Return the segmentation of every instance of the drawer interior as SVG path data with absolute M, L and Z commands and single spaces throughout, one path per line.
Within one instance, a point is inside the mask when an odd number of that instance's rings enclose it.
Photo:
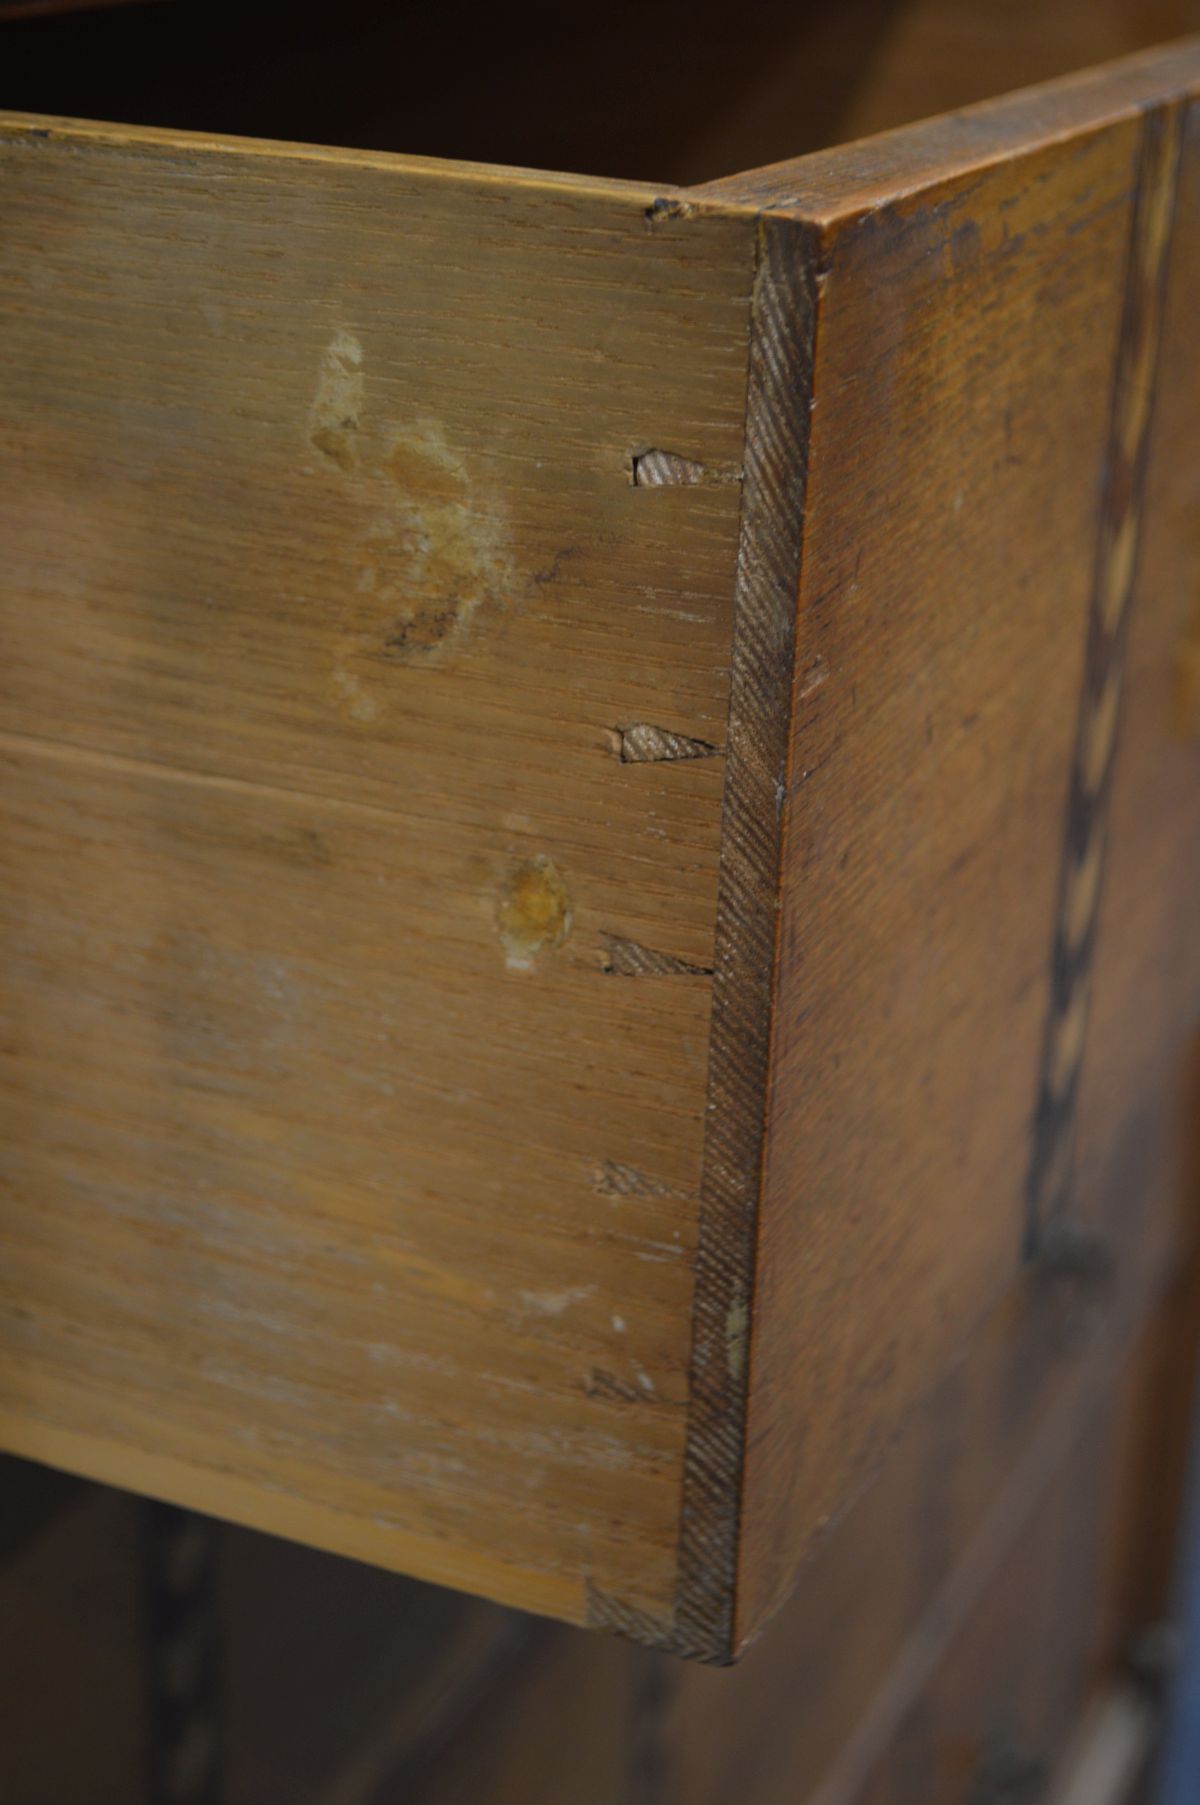
M 466 17 L 458 7 L 408 7 L 395 0 L 347 0 L 335 9 L 240 4 L 238 0 L 166 0 L 48 10 L 0 4 L 2 103 L 7 109 L 382 150 L 687 185 L 857 138 L 1137 50 L 1200 26 L 1200 0 L 1074 0 L 1048 8 L 1042 0 L 774 0 L 745 9 L 703 0 L 644 0 L 634 8 L 581 0 L 569 7 L 543 0 Z

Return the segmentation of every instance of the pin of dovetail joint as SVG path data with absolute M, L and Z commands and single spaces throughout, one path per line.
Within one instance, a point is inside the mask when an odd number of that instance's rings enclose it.
M 628 464 L 632 486 L 642 488 L 693 487 L 726 487 L 740 485 L 744 478 L 743 469 L 731 465 L 706 463 L 670 450 L 651 448 L 632 453 Z
M 1109 1244 L 1096 1230 L 1074 1218 L 1060 1215 L 1047 1223 L 1040 1232 L 1035 1251 L 1035 1272 L 1039 1287 L 1048 1304 L 1056 1346 L 1065 1354 L 1078 1353 L 1093 1340 L 1111 1303 L 1115 1277 L 1114 1258 Z
M 611 749 L 623 764 L 682 761 L 719 756 L 720 748 L 711 742 L 645 723 L 611 729 L 606 737 Z

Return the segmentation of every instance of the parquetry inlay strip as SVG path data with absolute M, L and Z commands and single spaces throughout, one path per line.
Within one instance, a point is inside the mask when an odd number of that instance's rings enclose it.
M 1050 1002 L 1039 1082 L 1028 1183 L 1027 1252 L 1035 1252 L 1041 1226 L 1068 1207 L 1078 1080 L 1086 1038 L 1091 973 L 1104 864 L 1111 777 L 1119 725 L 1128 619 L 1134 582 L 1161 318 L 1180 152 L 1181 110 L 1176 106 L 1145 116 L 1122 322 L 1117 349 L 1112 410 L 1080 714 L 1071 781 L 1050 979 Z

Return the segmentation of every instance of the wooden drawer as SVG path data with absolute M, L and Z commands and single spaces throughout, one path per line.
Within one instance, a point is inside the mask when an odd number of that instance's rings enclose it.
M 1200 1014 L 1200 687 L 1200 106 L 1200 39 L 1031 92 L 731 179 L 674 187 L 11 114 L 0 137 L 0 537 L 3 1033 L 0 1037 L 0 1447 L 336 1551 L 709 1660 L 733 1656 L 784 1600 L 802 1558 L 1028 1261 L 1082 1220 L 1121 1258 L 1148 1230 L 1130 1202 L 1171 1159 L 1176 1079 Z

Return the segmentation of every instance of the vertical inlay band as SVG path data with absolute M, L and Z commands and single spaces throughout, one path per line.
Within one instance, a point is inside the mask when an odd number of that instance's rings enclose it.
M 1071 776 L 1050 974 L 1050 997 L 1038 1085 L 1027 1186 L 1026 1253 L 1034 1253 L 1042 1226 L 1068 1207 L 1080 1070 L 1085 1049 L 1091 972 L 1102 883 L 1114 756 L 1118 734 L 1129 614 L 1134 587 L 1159 340 L 1181 144 L 1182 110 L 1176 106 L 1146 113 L 1143 120 L 1122 317 L 1116 351 L 1113 393 L 1079 718 Z

